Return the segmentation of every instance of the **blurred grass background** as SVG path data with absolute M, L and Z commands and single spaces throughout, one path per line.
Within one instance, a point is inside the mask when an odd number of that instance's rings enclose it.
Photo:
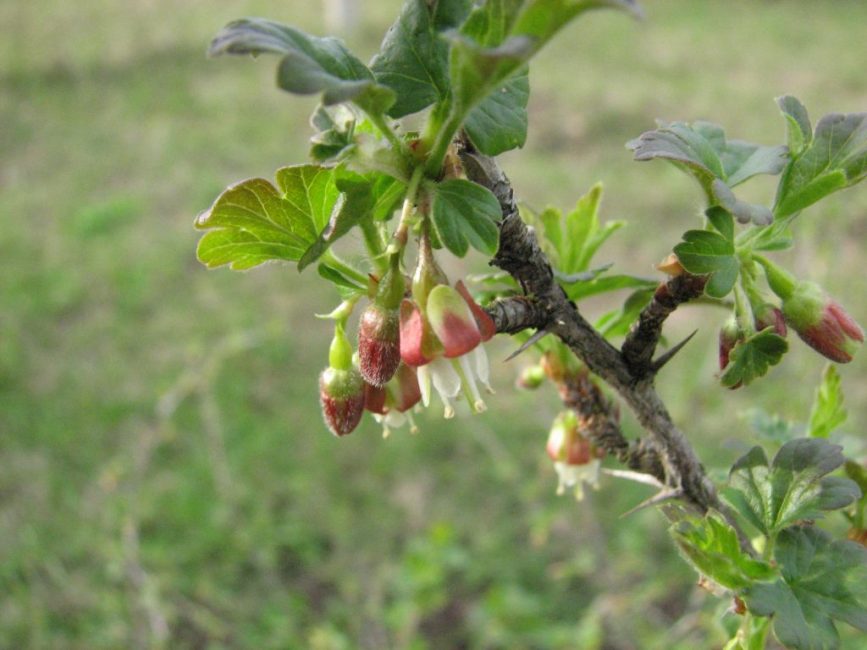
M 318 412 L 315 377 L 325 362 L 329 333 L 313 314 L 333 307 L 334 297 L 290 268 L 273 266 L 243 274 L 205 270 L 195 261 L 192 220 L 227 184 L 304 160 L 314 99 L 290 98 L 273 87 L 273 60 L 207 60 L 203 54 L 210 37 L 231 18 L 259 14 L 323 34 L 319 3 L 210 0 L 90 0 L 85 3 L 34 0 L 0 3 L 0 620 L 0 648 L 607 648 L 720 648 L 722 606 L 694 586 L 695 577 L 674 552 L 657 512 L 618 517 L 648 494 L 646 489 L 610 479 L 582 504 L 554 496 L 555 477 L 543 449 L 548 424 L 559 408 L 554 394 L 510 391 L 520 362 L 498 366 L 513 345 L 501 340 L 490 347 L 499 391 L 485 416 L 443 422 L 436 413 L 422 415 L 418 437 L 399 430 L 386 442 L 372 421 L 339 442 L 326 433 Z M 603 218 L 627 218 L 631 223 L 597 259 L 645 275 L 695 219 L 700 194 L 691 181 L 662 163 L 635 165 L 622 144 L 662 119 L 705 119 L 725 124 L 730 136 L 771 144 L 784 138 L 773 97 L 792 92 L 813 114 L 867 109 L 867 81 L 863 66 L 867 4 L 859 0 L 646 0 L 648 21 L 639 24 L 613 13 L 596 13 L 567 30 L 533 65 L 530 141 L 502 161 L 523 201 L 567 207 L 597 179 L 606 184 Z M 714 382 L 716 329 L 723 313 L 697 307 L 679 312 L 667 333 L 672 341 L 699 327 L 698 337 L 659 380 L 676 418 L 714 469 L 726 468 L 755 436 L 740 413 L 755 405 L 803 422 L 823 363 L 796 340 L 782 366 L 749 390 L 725 391 Z M 783 256 L 798 272 L 826 284 L 864 324 L 863 253 L 867 226 L 867 190 L 859 188 L 839 194 L 803 215 L 796 252 Z M 345 38 L 364 60 L 372 54 L 401 0 L 364 0 L 361 22 Z M 847 434 L 863 437 L 867 365 L 863 354 L 842 370 L 850 412 Z M 745 188 L 752 199 L 770 202 L 773 182 L 761 178 Z M 454 270 L 482 269 L 480 259 Z M 846 648 L 866 647 L 851 634 Z

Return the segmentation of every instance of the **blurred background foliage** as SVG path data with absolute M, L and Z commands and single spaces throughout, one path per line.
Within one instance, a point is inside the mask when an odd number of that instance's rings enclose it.
M 669 541 L 663 518 L 654 510 L 620 518 L 648 489 L 610 478 L 582 504 L 554 496 L 555 476 L 542 448 L 558 403 L 553 392 L 515 394 L 510 387 L 522 363 L 497 364 L 515 345 L 502 339 L 490 346 L 498 390 L 485 416 L 443 422 L 437 413 L 422 415 L 417 437 L 400 430 L 385 442 L 372 420 L 339 442 L 328 434 L 319 417 L 315 377 L 326 362 L 329 329 L 312 317 L 336 304 L 317 282 L 275 265 L 244 274 L 205 270 L 195 261 L 192 220 L 229 183 L 304 160 L 313 100 L 291 99 L 273 86 L 273 60 L 207 60 L 203 54 L 210 37 L 231 18 L 259 14 L 323 34 L 321 6 L 280 0 L 91 0 L 83 3 L 31 0 L 0 3 L 0 508 L 0 648 L 607 648 L 708 648 L 721 646 L 724 604 L 701 590 Z M 772 145 L 784 139 L 773 97 L 797 94 L 817 118 L 826 112 L 867 109 L 864 45 L 867 5 L 861 0 L 646 0 L 647 22 L 637 24 L 615 13 L 595 13 L 561 35 L 532 67 L 531 130 L 527 147 L 502 159 L 521 198 L 536 209 L 550 203 L 566 209 L 598 179 L 607 185 L 602 218 L 626 218 L 631 223 L 597 259 L 648 276 L 684 230 L 697 224 L 699 188 L 667 165 L 634 165 L 623 143 L 653 126 L 654 118 L 717 121 L 733 136 Z M 698 336 L 660 378 L 660 391 L 712 470 L 723 471 L 756 437 L 744 412 L 755 406 L 797 421 L 805 421 L 823 363 L 799 343 L 767 379 L 735 393 L 715 383 L 715 336 L 724 313 L 705 307 L 679 311 L 667 334 L 672 341 L 699 327 Z M 800 245 L 785 259 L 800 273 L 825 284 L 863 324 L 867 321 L 863 268 L 867 193 L 861 187 L 826 200 L 799 223 Z M 363 59 L 371 56 L 401 0 L 362 0 L 359 22 L 343 35 Z M 867 358 L 863 353 L 842 371 L 850 414 L 845 433 L 861 438 L 867 401 Z M 773 180 L 759 179 L 748 186 L 749 199 L 769 203 Z M 452 268 L 454 274 L 484 268 L 483 259 Z M 591 302 L 584 310 L 593 317 L 611 305 Z

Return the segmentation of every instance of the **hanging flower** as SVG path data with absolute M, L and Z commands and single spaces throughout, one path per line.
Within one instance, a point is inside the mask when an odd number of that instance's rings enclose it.
M 415 369 L 405 364 L 401 364 L 394 376 L 385 386 L 378 387 L 367 384 L 365 394 L 365 409 L 371 412 L 376 420 L 383 425 L 383 437 L 389 437 L 391 428 L 398 428 L 409 422 L 411 432 L 416 434 L 417 430 L 410 411 L 421 399 L 420 389 Z
M 479 390 L 479 382 L 490 392 L 488 359 L 480 343 L 491 338 L 495 332 L 495 325 L 488 315 L 474 302 L 462 282 L 458 282 L 455 289 L 446 284 L 438 284 L 430 288 L 426 296 L 422 296 L 425 304 L 423 311 L 417 300 L 404 300 L 400 313 L 400 340 L 401 356 L 405 364 L 417 367 L 422 402 L 426 406 L 430 404 L 431 385 L 436 390 L 445 405 L 444 417 L 454 417 L 454 402 L 462 392 L 475 412 L 483 412 L 486 407 Z
M 567 488 L 573 488 L 576 499 L 583 500 L 585 483 L 594 489 L 598 489 L 602 450 L 597 450 L 593 444 L 581 431 L 581 421 L 573 410 L 561 412 L 554 421 L 549 433 L 546 450 L 554 465 L 558 478 L 557 494 L 563 494 Z
M 790 297 L 783 301 L 783 314 L 787 322 L 798 334 L 802 340 L 819 353 L 837 363 L 849 363 L 865 339 L 863 330 L 838 303 L 826 295 L 818 285 L 810 282 L 804 282 L 799 284 Z

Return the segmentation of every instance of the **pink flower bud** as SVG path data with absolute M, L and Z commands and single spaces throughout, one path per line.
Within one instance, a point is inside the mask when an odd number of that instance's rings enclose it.
M 463 282 L 460 279 L 455 285 L 456 290 L 463 297 L 470 309 L 474 317 L 480 333 L 482 342 L 489 341 L 496 333 L 496 326 L 494 322 L 487 312 L 478 305 L 472 297 Z
M 786 321 L 798 334 L 802 340 L 815 350 L 827 358 L 838 363 L 849 363 L 865 338 L 863 330 L 840 305 L 833 300 L 815 283 L 800 282 L 789 297 L 783 301 L 782 311 Z
M 738 326 L 734 317 L 732 317 L 721 328 L 719 334 L 719 367 L 722 372 L 728 365 L 731 351 L 737 343 L 744 339 L 744 335 Z
M 400 362 L 399 324 L 399 312 L 395 309 L 389 309 L 372 302 L 364 311 L 359 322 L 358 341 L 359 365 L 362 376 L 367 383 L 376 386 L 382 386 L 393 376 Z
M 426 312 L 433 332 L 442 343 L 445 357 L 450 358 L 459 357 L 473 350 L 481 342 L 482 337 L 473 314 L 464 298 L 455 289 L 443 284 L 433 288 L 428 295 Z
M 400 357 L 405 364 L 415 367 L 422 366 L 432 361 L 441 350 L 441 345 L 434 335 L 429 324 L 419 308 L 413 301 L 406 299 L 401 302 L 399 320 L 400 335 L 399 340 Z
M 583 487 L 586 483 L 597 489 L 599 481 L 600 459 L 603 455 L 581 431 L 581 421 L 574 411 L 564 411 L 553 421 L 546 447 L 547 453 L 552 460 L 558 476 L 558 494 L 562 494 L 567 487 L 574 487 L 576 499 L 583 499 Z
M 359 371 L 355 368 L 343 369 L 328 367 L 321 373 L 319 381 L 320 399 L 323 416 L 326 424 L 335 436 L 344 436 L 352 432 L 359 423 L 365 406 L 365 384 Z
M 366 383 L 365 388 L 364 410 L 380 415 L 384 415 L 387 411 L 386 407 L 387 393 L 385 386 L 376 386 Z
M 786 337 L 787 333 L 787 328 L 782 311 L 770 303 L 763 303 L 754 309 L 754 323 L 757 331 L 761 331 L 767 328 L 772 327 L 775 333 L 782 337 Z

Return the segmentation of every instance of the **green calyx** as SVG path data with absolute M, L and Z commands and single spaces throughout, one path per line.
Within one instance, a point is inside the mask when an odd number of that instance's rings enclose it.
M 800 282 L 789 297 L 783 301 L 782 310 L 787 321 L 797 330 L 807 328 L 822 320 L 824 308 L 827 298 L 822 288 L 814 282 Z
M 403 274 L 400 268 L 400 253 L 393 253 L 390 258 L 388 270 L 379 282 L 375 299 L 375 303 L 379 306 L 391 311 L 398 309 L 405 292 L 405 283 Z
M 784 301 L 791 297 L 799 283 L 795 277 L 784 269 L 774 264 L 769 260 L 763 256 L 755 255 L 754 258 L 764 268 L 768 284 L 774 293 Z
M 343 324 L 339 323 L 335 325 L 335 333 L 329 349 L 329 367 L 336 370 L 348 370 L 352 368 L 352 361 L 353 351 L 352 346 L 345 334 Z

